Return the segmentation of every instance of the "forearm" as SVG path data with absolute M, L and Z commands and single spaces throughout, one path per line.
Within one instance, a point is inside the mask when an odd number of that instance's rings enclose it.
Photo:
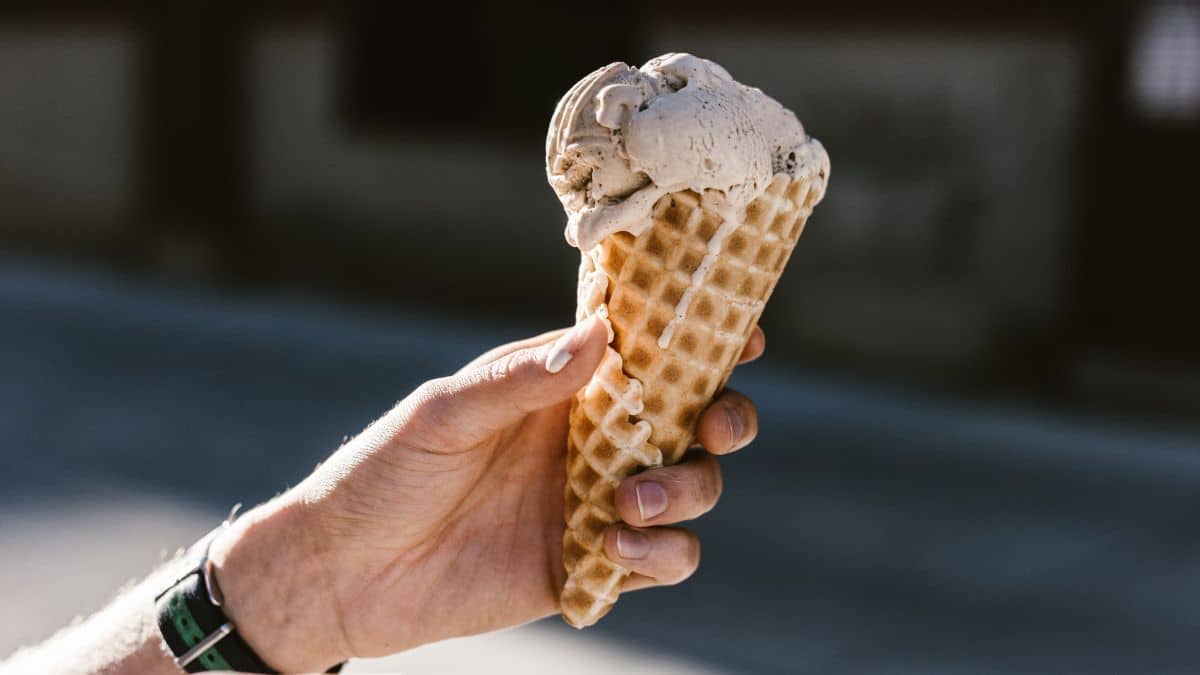
M 176 666 L 160 636 L 155 619 L 154 597 L 178 575 L 184 564 L 174 559 L 135 585 L 121 592 L 113 602 L 87 619 L 63 629 L 41 644 L 20 649 L 0 665 L 0 675 L 13 675 L 28 673 L 57 673 L 65 675 L 121 675 L 125 674 L 166 675 L 180 675 L 183 671 Z
M 209 547 L 215 578 L 225 595 L 224 611 L 241 636 L 267 664 L 284 672 L 318 672 L 348 657 L 336 617 L 328 602 L 323 551 L 310 537 L 304 512 L 284 497 L 255 508 L 217 536 Z M 195 565 L 195 560 L 179 558 L 169 562 L 137 584 L 122 591 L 112 603 L 88 619 L 64 629 L 40 645 L 24 648 L 0 665 L 0 675 L 35 673 L 60 673 L 68 675 L 120 674 L 179 675 L 184 671 L 177 666 L 158 630 L 155 598 Z

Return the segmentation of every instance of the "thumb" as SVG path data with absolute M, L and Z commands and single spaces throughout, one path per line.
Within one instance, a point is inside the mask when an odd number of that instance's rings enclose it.
M 413 415 L 444 447 L 438 449 L 451 452 L 477 444 L 492 434 L 513 424 L 527 414 L 562 402 L 587 383 L 603 358 L 608 341 L 608 330 L 603 321 L 589 317 L 551 343 L 518 350 L 450 377 L 429 382 L 414 394 L 418 397 Z

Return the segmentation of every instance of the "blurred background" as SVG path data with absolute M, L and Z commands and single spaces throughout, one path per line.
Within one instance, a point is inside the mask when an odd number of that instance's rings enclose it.
M 833 179 L 765 314 L 769 354 L 732 380 L 760 403 L 763 433 L 750 451 L 728 461 L 723 505 L 697 525 L 707 545 L 701 573 L 684 586 L 631 595 L 597 628 L 580 635 L 554 621 L 354 666 L 348 672 L 506 672 L 610 672 L 819 673 L 1194 672 L 1200 656 L 1200 335 L 1195 161 L 1200 145 L 1200 4 L 1182 0 L 911 3 L 642 2 L 448 3 L 182 2 L 6 2 L 0 6 L 0 562 L 0 655 L 43 638 L 211 527 L 236 500 L 252 504 L 282 490 L 422 380 L 449 372 L 491 345 L 570 322 L 578 256 L 562 239 L 563 212 L 544 178 L 543 134 L 558 96 L 601 64 L 685 50 L 712 59 L 790 107 L 832 154 Z

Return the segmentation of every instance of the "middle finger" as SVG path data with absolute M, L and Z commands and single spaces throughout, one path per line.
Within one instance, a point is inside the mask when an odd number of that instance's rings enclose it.
M 704 452 L 693 452 L 681 464 L 648 470 L 625 479 L 617 488 L 614 499 L 618 514 L 624 522 L 638 527 L 676 523 L 696 518 L 712 509 L 720 497 L 723 487 L 723 481 L 719 464 L 713 456 Z

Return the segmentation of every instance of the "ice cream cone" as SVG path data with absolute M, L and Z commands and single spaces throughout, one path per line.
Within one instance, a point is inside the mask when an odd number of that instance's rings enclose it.
M 577 320 L 597 313 L 610 321 L 613 339 L 610 350 L 590 383 L 577 393 L 570 412 L 563 552 L 567 578 L 561 598 L 564 619 L 576 628 L 591 625 L 610 611 L 630 572 L 607 558 L 603 545 L 603 531 L 619 520 L 612 498 L 619 481 L 644 468 L 677 463 L 694 441 L 697 419 L 727 380 L 781 274 L 815 204 L 823 197 L 828 175 L 828 158 L 815 140 L 805 147 L 813 156 L 799 158 L 797 173 L 776 173 L 762 194 L 741 209 L 728 208 L 719 195 L 685 190 L 669 193 L 654 202 L 650 224 L 636 236 L 624 231 L 613 233 L 582 254 Z

